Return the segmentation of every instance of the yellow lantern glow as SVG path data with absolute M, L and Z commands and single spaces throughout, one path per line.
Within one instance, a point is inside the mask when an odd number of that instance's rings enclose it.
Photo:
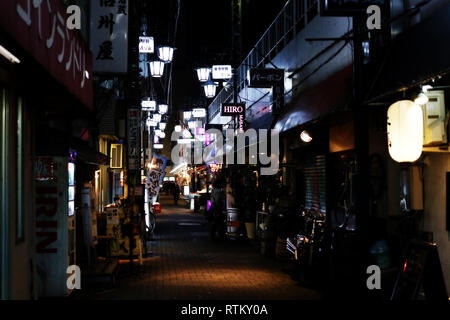
M 393 160 L 400 162 L 414 162 L 421 156 L 423 145 L 423 121 L 422 108 L 417 104 L 409 100 L 402 100 L 391 105 L 388 110 L 387 117 L 387 123 L 388 145 L 389 153 Z

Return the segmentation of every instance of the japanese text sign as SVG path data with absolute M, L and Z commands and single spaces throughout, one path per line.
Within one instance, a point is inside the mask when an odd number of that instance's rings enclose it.
M 78 30 L 69 30 L 66 25 L 67 17 L 66 10 L 61 1 L 57 0 L 34 1 L 30 0 L 10 0 L 1 2 L 0 19 L 0 26 L 10 34 L 17 42 L 23 48 L 59 82 L 89 108 L 93 107 L 92 77 L 88 76 L 92 73 L 92 56 L 87 45 Z
M 94 63 L 94 72 L 101 73 L 127 73 L 128 43 L 128 0 L 91 0 L 91 49 L 93 53 Z

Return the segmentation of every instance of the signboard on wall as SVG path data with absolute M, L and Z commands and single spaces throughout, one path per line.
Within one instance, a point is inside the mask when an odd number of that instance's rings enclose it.
M 139 53 L 154 53 L 154 38 L 152 37 L 148 37 L 142 36 L 140 37 L 139 38 Z
M 237 118 L 238 126 L 241 132 L 245 132 L 245 114 L 246 110 L 245 103 L 239 103 L 233 104 L 227 103 L 223 103 L 222 105 L 221 112 L 221 116 L 232 116 Z
M 215 80 L 227 80 L 231 78 L 232 76 L 232 69 L 231 65 L 213 65 L 212 68 L 212 78 Z
M 128 44 L 128 0 L 116 0 L 112 1 L 100 0 L 93 0 L 91 3 L 91 49 L 93 53 L 94 65 L 94 72 L 101 73 L 127 73 Z
M 71 93 L 89 108 L 93 108 L 92 70 L 92 55 L 80 32 L 76 30 L 67 29 L 66 22 L 68 17 L 64 5 L 58 0 L 35 1 L 27 0 L 18 0 L 14 1 L 1 1 L 0 26 L 26 51 Z
M 248 75 L 249 87 L 256 88 L 271 88 L 276 85 L 284 83 L 284 69 L 262 68 L 251 68 Z
M 131 170 L 140 170 L 140 148 L 139 144 L 140 140 L 140 109 L 129 109 L 128 112 L 128 168 Z

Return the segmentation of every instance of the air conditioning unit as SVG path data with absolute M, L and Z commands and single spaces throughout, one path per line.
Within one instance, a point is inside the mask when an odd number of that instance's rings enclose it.
M 114 168 L 118 169 L 122 168 L 123 164 L 123 145 L 121 144 L 111 144 L 110 161 L 110 168 Z
M 447 132 L 445 123 L 446 121 L 446 114 L 444 96 L 444 91 L 440 90 L 433 90 L 426 93 L 429 100 L 427 103 L 422 106 L 423 110 L 424 124 L 424 146 L 430 146 L 443 144 L 447 143 Z

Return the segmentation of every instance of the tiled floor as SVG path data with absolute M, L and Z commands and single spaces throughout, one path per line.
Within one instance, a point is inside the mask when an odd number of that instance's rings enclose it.
M 219 242 L 212 242 L 209 237 L 207 225 L 203 215 L 192 213 L 180 206 L 174 207 L 169 199 L 162 200 L 163 213 L 158 216 L 155 234 L 155 240 L 148 242 L 148 250 L 152 252 L 144 260 L 144 269 L 136 275 L 119 277 L 116 286 L 112 289 L 84 296 L 84 298 L 95 299 L 217 299 L 281 299 L 285 300 L 298 299 L 321 299 L 321 294 L 313 290 L 303 288 L 282 271 L 279 263 L 273 259 L 262 256 L 255 247 L 247 243 Z M 123 265 L 125 271 L 127 266 Z

